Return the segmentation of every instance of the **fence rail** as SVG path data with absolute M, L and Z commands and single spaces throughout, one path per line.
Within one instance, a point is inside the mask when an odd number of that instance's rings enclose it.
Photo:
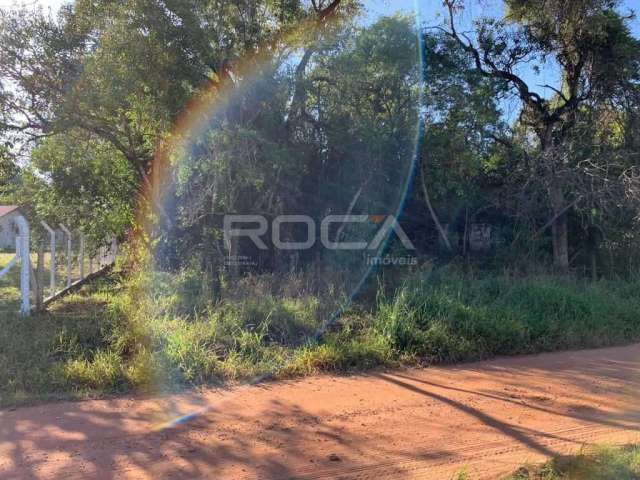
M 13 220 L 19 234 L 16 238 L 16 254 L 0 272 L 0 278 L 5 277 L 19 262 L 20 266 L 20 314 L 29 315 L 34 309 L 39 310 L 98 276 L 111 267 L 115 262 L 118 251 L 118 244 L 115 236 L 108 237 L 102 246 L 92 251 L 87 251 L 85 234 L 81 232 L 77 232 L 65 225 L 59 225 L 57 229 L 52 227 L 43 221 L 39 223 L 49 237 L 48 281 L 45 278 L 45 243 L 41 242 L 37 249 L 36 270 L 32 265 L 30 244 L 31 240 L 29 223 L 23 215 L 18 215 Z M 64 260 L 64 268 L 60 271 L 61 264 L 60 260 Z M 62 253 L 57 245 L 64 245 Z M 44 284 L 48 283 L 48 289 Z M 60 236 L 62 241 L 58 242 Z
M 31 311 L 30 298 L 30 269 L 29 246 L 30 235 L 29 230 L 29 224 L 25 217 L 21 215 L 17 215 L 13 221 L 17 228 L 19 234 L 16 240 L 16 255 L 0 273 L 0 278 L 6 276 L 14 265 L 19 261 L 21 265 L 20 282 L 21 300 L 20 313 L 23 315 L 29 315 Z

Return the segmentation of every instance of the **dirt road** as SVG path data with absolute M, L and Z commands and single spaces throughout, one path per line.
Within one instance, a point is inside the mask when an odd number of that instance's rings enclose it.
M 471 479 L 497 478 L 526 461 L 538 461 L 553 454 L 574 451 L 589 443 L 619 443 L 640 440 L 640 345 L 619 348 L 543 355 L 429 369 L 380 372 L 350 377 L 323 377 L 154 399 L 129 398 L 71 403 L 60 403 L 0 412 L 0 479 L 57 478 L 114 478 L 308 479 L 383 479 L 392 478 L 449 479 L 466 467 Z M 202 412 L 176 425 L 166 421 L 197 411 Z

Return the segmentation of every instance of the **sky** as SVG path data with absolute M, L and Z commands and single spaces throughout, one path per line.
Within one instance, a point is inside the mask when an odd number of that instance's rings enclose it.
M 61 4 L 70 2 L 64 0 L 0 0 L 0 7 L 8 7 L 24 5 L 30 5 L 39 4 L 48 8 L 51 8 L 53 12 L 57 11 Z

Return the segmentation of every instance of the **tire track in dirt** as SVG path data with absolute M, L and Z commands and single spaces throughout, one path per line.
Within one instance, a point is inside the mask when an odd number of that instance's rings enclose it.
M 451 458 L 437 462 L 426 462 L 418 460 L 399 462 L 387 462 L 351 468 L 333 468 L 320 472 L 308 473 L 303 469 L 299 471 L 291 478 L 297 480 L 319 480 L 327 478 L 342 478 L 346 479 L 369 478 L 385 478 L 391 472 L 397 474 L 408 475 L 412 478 L 441 478 L 433 476 L 437 472 L 454 474 L 467 466 L 471 466 L 487 458 L 527 451 L 525 446 L 515 445 L 508 441 L 485 444 L 447 448 Z M 621 435 L 621 431 L 608 428 L 599 428 L 591 425 L 549 432 L 545 435 L 561 436 L 562 434 L 565 438 L 553 440 L 542 440 L 544 435 L 540 435 L 542 444 L 549 447 L 572 447 L 598 444 L 602 439 L 608 439 L 612 437 L 619 440 L 628 437 L 630 441 L 640 438 L 640 430 L 636 430 L 637 434 L 626 432 Z M 410 453 L 408 449 L 403 453 Z
M 348 377 L 322 376 L 300 380 L 168 396 L 56 403 L 0 412 L 0 479 L 98 478 L 103 479 L 175 478 L 344 480 L 425 479 L 449 479 L 466 467 L 471 479 L 494 479 L 528 461 L 541 461 L 550 456 L 576 451 L 588 444 L 636 442 L 640 440 L 640 344 L 620 348 L 548 354 L 445 367 L 376 372 Z M 161 422 L 199 411 L 190 422 L 170 428 L 156 429 Z

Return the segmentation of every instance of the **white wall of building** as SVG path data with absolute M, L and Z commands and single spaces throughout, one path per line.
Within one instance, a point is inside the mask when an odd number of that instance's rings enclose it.
M 5 216 L 0 218 L 0 250 L 8 250 L 15 252 L 16 245 L 15 241 L 18 234 L 13 220 L 19 215 L 19 211 L 14 211 Z

